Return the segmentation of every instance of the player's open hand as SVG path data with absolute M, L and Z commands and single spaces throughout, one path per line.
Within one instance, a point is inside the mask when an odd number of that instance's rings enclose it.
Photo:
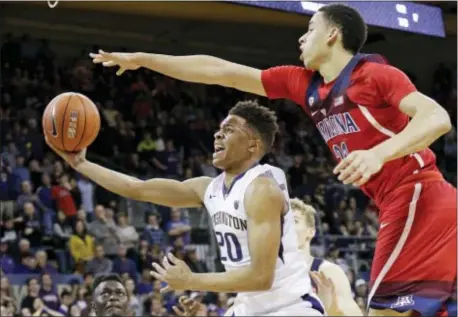
M 98 53 L 89 53 L 90 57 L 93 59 L 93 63 L 98 64 L 102 63 L 102 65 L 106 67 L 110 67 L 119 66 L 119 69 L 116 74 L 119 76 L 123 74 L 127 70 L 134 70 L 138 69 L 141 65 L 137 64 L 135 61 L 135 53 L 124 53 L 114 52 L 110 53 L 99 50 Z
M 175 306 L 172 307 L 177 316 L 196 316 L 198 311 L 202 308 L 203 305 L 197 301 L 196 301 L 185 296 L 181 296 L 179 299 L 179 307 Z
M 336 166 L 334 170 L 334 174 L 339 174 L 338 179 L 345 184 L 352 184 L 356 186 L 360 186 L 366 183 L 370 178 L 372 176 L 380 171 L 383 165 L 382 159 L 376 155 L 373 151 L 369 150 L 361 150 L 352 152 Z
M 185 262 L 175 257 L 173 254 L 170 253 L 163 259 L 162 266 L 156 263 L 152 263 L 153 269 L 150 274 L 157 279 L 168 284 L 165 288 L 161 289 L 161 293 L 168 292 L 174 290 L 187 290 L 192 274 L 191 270 Z
M 48 146 L 57 154 L 69 164 L 73 168 L 75 168 L 80 164 L 86 160 L 86 150 L 88 149 L 82 149 L 84 150 L 75 153 L 65 152 L 58 149 L 53 146 L 49 141 L 47 137 L 45 137 L 45 140 Z
M 340 310 L 337 307 L 338 300 L 336 291 L 336 287 L 332 281 L 332 280 L 327 277 L 321 272 L 310 272 L 310 276 L 315 283 L 317 290 L 317 294 L 320 299 L 323 303 L 328 314 L 334 313 Z

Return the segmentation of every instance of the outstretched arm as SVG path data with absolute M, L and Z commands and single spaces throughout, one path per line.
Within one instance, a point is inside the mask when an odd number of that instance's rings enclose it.
M 144 67 L 174 78 L 185 81 L 199 83 L 224 86 L 259 95 L 266 96 L 261 79 L 261 70 L 243 65 L 227 61 L 216 57 L 205 55 L 173 56 L 169 55 L 144 53 L 109 53 L 100 50 L 98 53 L 91 53 L 90 55 L 94 63 L 102 63 L 105 67 L 119 66 L 118 75 L 120 75 L 126 70 L 133 70 L 140 67 Z
M 203 196 L 207 187 L 211 180 L 209 177 L 203 177 L 193 178 L 182 182 L 170 179 L 156 178 L 144 181 L 103 167 L 97 164 L 85 160 L 84 162 L 76 166 L 76 170 L 90 178 L 95 182 L 108 190 L 125 197 L 136 200 L 149 202 L 160 205 L 183 208 L 198 207 L 202 206 Z
M 156 178 L 145 181 L 111 170 L 86 160 L 86 149 L 76 154 L 65 153 L 56 149 L 47 141 L 49 146 L 75 169 L 106 189 L 117 194 L 131 199 L 148 202 L 165 206 L 182 208 L 187 207 L 198 207 L 202 206 L 203 198 L 207 187 L 211 180 L 209 177 L 202 177 L 194 178 L 181 182 L 176 180 Z

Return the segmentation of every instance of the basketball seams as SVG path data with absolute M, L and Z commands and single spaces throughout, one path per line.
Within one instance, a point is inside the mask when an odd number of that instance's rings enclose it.
M 73 152 L 79 146 L 84 138 L 84 136 L 86 125 L 86 115 L 87 117 L 86 111 L 86 107 L 84 102 L 85 101 L 80 98 L 79 94 L 75 94 L 79 101 L 81 108 L 82 106 L 83 111 L 82 111 L 84 115 L 84 121 L 83 128 L 82 130 L 80 139 L 78 143 L 73 148 Z
M 70 94 L 66 104 L 65 107 L 63 115 L 61 119 L 61 133 L 62 147 L 63 151 L 67 152 L 66 148 L 65 147 L 64 136 L 65 118 L 68 107 L 71 99 L 73 95 L 74 94 Z

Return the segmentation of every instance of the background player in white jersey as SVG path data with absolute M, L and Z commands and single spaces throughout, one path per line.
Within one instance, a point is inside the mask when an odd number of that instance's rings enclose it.
M 313 257 L 310 252 L 310 243 L 316 233 L 315 226 L 315 216 L 316 212 L 314 208 L 295 198 L 290 201 L 292 210 L 294 214 L 295 222 L 295 226 L 299 241 L 299 246 L 304 254 L 314 282 L 317 278 L 321 278 L 314 285 L 319 296 L 325 305 L 327 313 L 331 316 L 363 316 L 363 313 L 353 298 L 350 283 L 344 271 L 338 265 L 325 260 Z M 335 287 L 332 294 L 330 287 L 322 288 L 318 287 L 324 283 L 319 281 L 328 279 Z M 316 275 L 317 271 L 322 276 Z
M 215 136 L 215 151 L 213 155 L 213 164 L 225 173 L 213 180 L 208 177 L 201 177 L 180 181 L 156 178 L 144 181 L 110 170 L 86 160 L 86 150 L 76 154 L 57 152 L 75 169 L 110 191 L 129 198 L 172 207 L 201 207 L 204 202 L 213 216 L 214 227 L 220 229 L 217 233 L 221 254 L 226 256 L 227 271 L 223 273 L 192 273 L 187 265 L 170 254 L 163 261 L 163 267 L 155 265 L 156 272 L 151 272 L 155 277 L 168 283 L 167 289 L 175 289 L 203 291 L 239 293 L 234 309 L 235 315 L 273 315 L 318 316 L 323 314 L 324 310 L 318 299 L 309 294 L 311 285 L 303 255 L 298 248 L 292 213 L 288 213 L 289 205 L 286 183 L 280 185 L 276 179 L 280 179 L 283 173 L 258 163 L 272 145 L 278 128 L 274 112 L 251 101 L 238 103 L 223 121 Z M 216 204 L 211 201 L 216 199 L 222 203 Z

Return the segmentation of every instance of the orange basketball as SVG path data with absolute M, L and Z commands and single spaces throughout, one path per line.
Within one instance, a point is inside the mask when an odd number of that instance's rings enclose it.
M 78 93 L 69 92 L 63 93 L 57 96 L 47 105 L 42 118 L 42 122 L 44 134 L 52 145 L 57 149 L 68 152 L 77 152 L 89 146 L 94 141 L 98 134 L 100 129 L 100 115 L 96 106 L 88 97 Z

